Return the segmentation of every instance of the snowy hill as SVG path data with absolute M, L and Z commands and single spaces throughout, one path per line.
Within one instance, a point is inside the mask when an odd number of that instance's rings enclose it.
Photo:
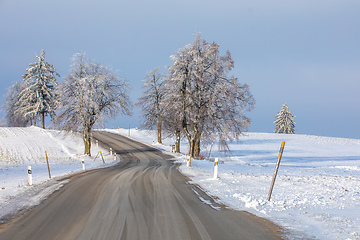
M 302 135 L 287 135 L 267 133 L 248 133 L 241 138 L 239 143 L 231 143 L 232 155 L 225 157 L 218 150 L 215 142 L 209 160 L 192 160 L 192 167 L 188 169 L 185 164 L 180 165 L 180 170 L 209 193 L 233 209 L 248 211 L 277 223 L 290 233 L 287 237 L 291 239 L 360 239 L 360 140 Z M 38 203 L 52 192 L 63 185 L 66 181 L 55 181 L 65 175 L 83 171 L 80 163 L 83 158 L 83 141 L 80 136 L 61 135 L 58 131 L 30 127 L 28 128 L 0 128 L 0 217 L 16 212 Z M 164 139 L 164 145 L 152 144 L 157 139 L 156 132 L 131 129 L 131 137 L 168 152 L 173 139 Z M 271 199 L 271 202 L 266 200 L 282 140 L 286 142 L 284 151 Z M 99 158 L 94 162 L 94 156 L 101 150 L 107 154 L 106 162 L 112 162 L 106 150 L 93 146 L 93 158 L 85 158 L 86 167 L 100 167 L 104 165 Z M 185 163 L 186 159 L 185 154 L 188 150 L 188 145 L 184 141 L 181 146 L 182 154 L 174 154 L 178 162 Z M 33 165 L 34 186 L 27 186 L 27 165 Z M 214 156 L 220 159 L 218 180 L 213 178 Z M 56 180 L 49 180 L 44 153 L 48 152 L 52 176 Z M 128 136 L 128 129 L 106 130 Z M 202 157 L 207 159 L 210 145 L 202 150 Z
M 221 202 L 236 210 L 246 210 L 259 216 L 267 218 L 283 227 L 286 231 L 290 231 L 289 239 L 360 239 L 360 140 L 304 135 L 288 135 L 268 133 L 248 133 L 242 136 L 239 143 L 231 143 L 232 154 L 229 158 L 222 156 L 217 150 L 217 146 L 212 146 L 211 159 L 218 157 L 220 161 L 219 168 L 219 179 L 213 180 L 213 162 L 205 160 L 192 160 L 192 166 L 189 170 L 185 163 L 179 169 L 212 195 L 220 198 Z M 286 142 L 284 151 L 272 195 L 271 201 L 267 201 L 268 194 L 282 140 Z M 147 131 L 131 130 L 131 136 L 149 144 L 156 140 L 156 133 Z M 128 129 L 112 130 L 110 131 L 128 135 Z M 183 154 L 188 151 L 188 146 L 185 141 L 181 146 Z M 202 151 L 202 156 L 207 158 L 209 150 L 209 146 Z M 182 163 L 186 161 L 184 155 L 177 155 L 178 161 Z M 159 148 L 170 150 L 170 146 L 154 144 Z M 167 138 L 164 143 L 169 145 L 174 143 Z
M 58 161 L 62 162 L 68 160 L 70 156 L 76 156 L 74 154 L 81 152 L 82 144 L 81 138 L 73 138 L 70 136 L 62 136 L 59 138 L 58 132 L 46 130 L 36 127 L 30 127 L 26 128 L 0 128 L 0 164 L 5 165 L 39 163 L 46 163 L 45 156 L 45 150 L 51 155 L 52 160 Z
M 82 138 L 78 135 L 65 135 L 58 131 L 52 130 L 45 130 L 37 127 L 17 128 L 6 128 L 0 127 L 0 219 L 6 217 L 7 214 L 12 214 L 37 204 L 58 188 L 62 186 L 62 182 L 56 180 L 69 174 L 73 174 L 83 171 L 81 161 L 84 160 L 86 169 L 88 169 L 105 166 L 100 158 L 94 161 L 96 154 L 101 150 L 104 154 L 106 163 L 114 163 L 113 158 L 109 154 L 107 150 L 94 146 L 92 148 L 92 153 L 93 157 L 89 157 L 82 155 L 84 150 Z M 33 186 L 28 186 L 28 177 L 27 168 L 30 164 L 33 174 Z M 48 156 L 52 180 L 49 179 L 45 155 L 45 150 Z

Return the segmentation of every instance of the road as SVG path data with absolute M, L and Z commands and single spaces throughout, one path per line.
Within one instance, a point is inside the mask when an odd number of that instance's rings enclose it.
M 170 156 L 150 147 L 115 134 L 103 132 L 95 132 L 94 137 L 104 146 L 113 148 L 121 157 L 120 163 L 113 167 L 91 171 L 75 176 L 63 187 L 51 195 L 47 200 L 6 224 L 0 225 L 0 239 L 5 240 L 36 240 L 53 240 L 90 239 L 109 240 L 116 239 L 147 240 L 151 239 L 158 240 L 195 239 L 212 240 L 229 239 L 280 239 L 279 228 L 270 222 L 247 213 L 231 210 L 217 203 L 197 186 L 188 183 L 188 179 L 178 171 Z

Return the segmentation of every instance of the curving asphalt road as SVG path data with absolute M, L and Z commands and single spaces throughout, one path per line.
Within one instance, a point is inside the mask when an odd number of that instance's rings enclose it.
M 6 224 L 0 225 L 0 239 L 5 240 L 66 240 L 79 239 L 88 240 L 92 239 L 101 240 L 123 239 L 142 240 L 211 239 L 215 240 L 226 239 L 280 239 L 280 229 L 270 222 L 247 213 L 230 210 L 218 204 L 198 187 L 188 183 L 188 179 L 179 173 L 170 156 L 164 154 L 152 148 L 119 135 L 103 132 L 95 132 L 94 137 L 104 146 L 113 148 L 121 157 L 121 162 L 117 166 L 92 171 L 72 177 L 70 182 L 50 196 L 46 201 Z

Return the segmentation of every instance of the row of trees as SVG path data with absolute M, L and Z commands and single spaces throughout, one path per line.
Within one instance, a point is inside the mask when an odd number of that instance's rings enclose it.
M 84 154 L 91 155 L 91 132 L 95 124 L 100 124 L 104 121 L 105 117 L 113 117 L 120 113 L 131 115 L 131 102 L 128 95 L 130 87 L 125 79 L 120 78 L 107 67 L 92 61 L 86 58 L 84 53 L 78 53 L 73 56 L 70 73 L 60 84 L 56 82 L 56 76 L 60 77 L 53 66 L 45 61 L 45 53 L 43 50 L 40 56 L 37 56 L 38 62 L 29 64 L 29 68 L 26 69 L 27 74 L 23 75 L 23 81 L 12 85 L 7 93 L 5 102 L 6 120 L 8 126 L 25 126 L 29 124 L 35 125 L 37 118 L 41 119 L 43 128 L 45 128 L 45 116 L 49 114 L 56 125 L 68 131 L 81 131 L 85 147 Z
M 185 135 L 191 147 L 189 153 L 192 157 L 198 157 L 200 153 L 201 141 L 213 141 L 217 138 L 222 149 L 228 150 L 227 141 L 238 139 L 242 132 L 248 128 L 250 119 L 243 114 L 254 108 L 255 102 L 250 92 L 248 84 L 240 84 L 237 78 L 228 75 L 235 65 L 228 50 L 224 56 L 219 53 L 219 45 L 215 43 L 208 43 L 197 33 L 194 43 L 187 45 L 171 56 L 173 63 L 165 74 L 161 74 L 158 68 L 148 73 L 145 79 L 143 95 L 136 104 L 142 107 L 143 126 L 150 129 L 157 126 L 158 132 L 158 142 L 161 142 L 162 131 L 176 136 L 176 152 L 180 151 L 180 137 Z
M 159 67 L 151 71 L 145 77 L 143 86 L 144 90 L 143 95 L 136 104 L 142 108 L 143 127 L 150 129 L 157 128 L 158 132 L 158 142 L 162 144 L 162 133 L 175 138 L 176 151 L 180 153 L 180 138 L 186 137 L 191 147 L 189 153 L 192 157 L 199 157 L 202 141 L 211 142 L 218 138 L 222 150 L 228 150 L 227 141 L 238 139 L 242 132 L 248 128 L 250 119 L 243 114 L 255 107 L 255 102 L 250 92 L 248 84 L 240 84 L 237 78 L 228 75 L 235 65 L 228 50 L 224 56 L 219 54 L 219 45 L 215 43 L 208 43 L 197 33 L 194 43 L 189 44 L 171 56 L 173 63 L 164 74 Z M 125 79 L 120 78 L 107 67 L 87 59 L 84 52 L 73 55 L 70 73 L 60 84 L 56 82 L 56 77 L 60 77 L 54 66 L 45 61 L 45 54 L 44 50 L 37 58 L 39 62 L 31 63 L 24 74 L 22 83 L 15 83 L 9 89 L 5 102 L 7 126 L 18 126 L 35 125 L 38 117 L 45 129 L 45 116 L 50 115 L 57 126 L 68 131 L 82 131 L 86 154 L 90 155 L 91 141 L 91 132 L 95 124 L 100 124 L 108 117 L 113 117 L 119 113 L 131 115 L 131 102 L 128 95 L 130 87 Z M 276 133 L 295 133 L 293 116 L 285 104 L 276 119 Z

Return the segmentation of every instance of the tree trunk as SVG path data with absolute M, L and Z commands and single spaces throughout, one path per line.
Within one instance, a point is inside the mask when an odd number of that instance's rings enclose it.
M 189 150 L 189 156 L 192 158 L 194 158 L 194 142 L 195 142 L 193 138 L 189 140 L 190 149 Z
M 193 158 L 198 158 L 200 154 L 200 149 L 201 133 L 201 129 L 200 129 L 196 126 L 194 126 L 194 132 L 193 136 L 189 135 L 191 138 L 188 137 L 189 141 L 190 147 L 189 155 Z
M 193 146 L 192 148 L 193 144 L 193 138 L 187 127 L 186 120 L 187 119 L 183 119 L 182 126 L 183 129 L 187 137 L 189 144 L 189 156 L 192 157 L 193 157 Z
M 36 116 L 32 118 L 30 118 L 31 127 L 32 126 L 36 126 Z
M 195 134 L 194 136 L 188 135 L 188 139 L 190 147 L 189 152 L 189 156 L 191 156 L 191 158 L 198 158 L 200 154 L 200 139 L 201 135 L 199 134 Z
M 176 136 L 175 147 L 175 151 L 176 153 L 180 153 L 180 138 L 181 140 L 180 135 L 180 130 L 176 130 Z
M 83 135 L 83 139 L 85 148 L 84 155 L 92 156 L 91 155 L 91 137 L 90 139 L 91 133 L 91 128 L 87 127 L 85 127 L 84 130 Z
M 43 112 L 41 113 L 42 121 L 42 128 L 45 129 L 45 112 Z
M 193 156 L 191 157 L 195 158 L 199 158 L 200 154 L 200 138 L 196 138 L 195 140 L 194 138 L 193 151 Z
M 159 118 L 158 123 L 158 143 L 162 144 L 162 137 L 161 133 L 162 129 L 162 122 Z

